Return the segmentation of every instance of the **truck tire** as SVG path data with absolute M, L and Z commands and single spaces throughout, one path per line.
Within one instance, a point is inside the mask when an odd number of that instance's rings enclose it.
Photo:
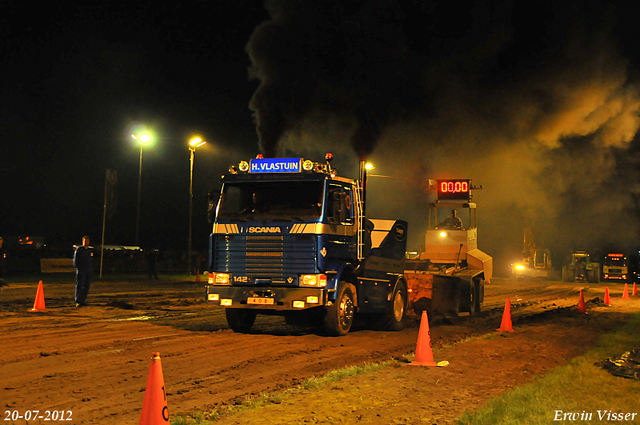
M 387 313 L 382 314 L 379 320 L 377 328 L 390 331 L 399 331 L 405 328 L 405 320 L 408 301 L 408 296 L 407 287 L 404 281 L 400 280 L 397 283 L 392 294 Z
M 255 311 L 244 309 L 226 308 L 225 311 L 228 325 L 234 332 L 241 333 L 248 333 L 253 325 L 255 321 L 257 312 Z
M 335 336 L 343 336 L 348 333 L 352 325 L 355 313 L 355 307 L 354 294 L 351 285 L 346 282 L 339 283 L 335 301 L 331 306 L 327 307 L 326 314 L 324 318 L 324 327 L 328 335 Z
M 470 316 L 480 315 L 481 314 L 484 295 L 484 280 L 482 278 L 473 280 L 471 289 L 470 312 Z

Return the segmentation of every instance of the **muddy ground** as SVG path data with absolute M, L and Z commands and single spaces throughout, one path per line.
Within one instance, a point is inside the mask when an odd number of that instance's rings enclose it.
M 205 303 L 202 283 L 134 279 L 94 282 L 86 308 L 72 306 L 73 286 L 71 279 L 44 279 L 46 311 L 31 313 L 38 281 L 13 282 L 0 296 L 0 318 L 3 328 L 0 338 L 0 401 L 2 413 L 31 410 L 71 412 L 74 424 L 136 424 L 139 420 L 151 353 L 160 352 L 170 415 L 186 414 L 195 409 L 206 411 L 240 403 L 246 396 L 293 387 L 312 375 L 321 375 L 338 367 L 397 358 L 415 350 L 419 323 L 413 320 L 403 332 L 378 332 L 361 322 L 344 338 L 329 338 L 312 329 L 287 326 L 280 317 L 259 317 L 250 335 L 235 334 L 227 328 L 223 310 Z M 486 289 L 485 312 L 479 317 L 462 317 L 455 321 L 439 321 L 431 326 L 432 342 L 438 356 L 451 362 L 450 367 L 434 370 L 391 368 L 377 372 L 374 381 L 354 383 L 352 387 L 337 384 L 335 395 L 353 407 L 338 417 L 301 403 L 296 414 L 305 414 L 305 422 L 348 422 L 411 423 L 424 420 L 443 423 L 459 415 L 463 408 L 479 405 L 495 393 L 513 387 L 586 350 L 601 333 L 624 320 L 628 311 L 619 306 L 612 308 L 598 307 L 597 296 L 602 300 L 603 285 L 589 287 L 555 282 L 515 282 L 496 278 Z M 389 400 L 359 398 L 357 391 L 390 380 L 378 378 L 390 374 L 397 400 L 382 411 Z M 511 297 L 515 333 L 486 340 L 457 343 L 493 332 L 500 324 L 506 297 Z M 584 288 L 590 315 L 577 315 L 575 309 L 580 288 Z M 267 416 L 267 422 L 296 423 L 300 417 Z M 430 392 L 418 400 L 409 396 L 418 388 Z M 622 288 L 609 284 L 615 304 Z M 402 411 L 415 413 L 397 416 L 399 405 Z M 239 417 L 231 416 L 224 420 L 235 422 Z

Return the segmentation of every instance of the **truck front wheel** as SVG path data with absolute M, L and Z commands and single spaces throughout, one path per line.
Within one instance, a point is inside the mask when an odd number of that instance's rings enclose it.
M 248 333 L 253 325 L 255 321 L 257 313 L 254 311 L 243 309 L 228 308 L 225 310 L 227 321 L 229 326 L 234 332 L 241 333 Z
M 324 319 L 324 326 L 327 333 L 334 336 L 343 336 L 348 333 L 352 325 L 355 313 L 355 308 L 354 295 L 352 290 L 352 286 L 345 282 L 340 282 L 335 301 L 331 306 L 327 307 L 326 315 Z

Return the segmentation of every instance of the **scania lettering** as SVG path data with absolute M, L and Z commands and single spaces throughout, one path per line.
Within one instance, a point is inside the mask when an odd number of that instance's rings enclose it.
M 325 164 L 303 159 L 268 159 L 258 158 L 232 166 L 222 180 L 222 190 L 216 206 L 212 232 L 210 236 L 209 279 L 207 287 L 207 301 L 225 307 L 228 324 L 236 332 L 249 332 L 258 314 L 282 315 L 290 322 L 298 323 L 303 321 L 323 327 L 328 335 L 342 336 L 349 332 L 356 314 L 366 313 L 380 328 L 394 330 L 403 329 L 408 297 L 408 287 L 402 271 L 406 248 L 407 222 L 400 220 L 377 220 L 364 217 L 365 166 L 361 163 L 360 177 L 356 180 L 339 176 L 331 164 L 332 155 L 327 154 Z
M 248 230 L 249 233 L 281 233 L 281 229 L 278 227 L 249 227 Z

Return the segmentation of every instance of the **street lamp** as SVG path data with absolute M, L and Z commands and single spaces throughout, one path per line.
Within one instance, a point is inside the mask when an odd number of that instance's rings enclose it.
M 137 140 L 140 146 L 140 156 L 139 175 L 138 190 L 137 207 L 136 224 L 135 241 L 135 245 L 138 246 L 139 242 L 139 227 L 140 215 L 141 193 L 141 187 L 142 165 L 143 151 L 143 147 L 151 142 L 151 136 L 147 133 L 142 133 L 138 138 L 135 134 L 131 134 L 132 139 Z
M 193 168 L 195 149 L 207 143 L 198 137 L 196 137 L 189 141 L 190 161 L 190 180 L 189 193 L 190 197 L 189 214 L 189 223 L 188 246 L 188 274 L 191 274 L 192 246 L 192 225 L 193 203 Z

